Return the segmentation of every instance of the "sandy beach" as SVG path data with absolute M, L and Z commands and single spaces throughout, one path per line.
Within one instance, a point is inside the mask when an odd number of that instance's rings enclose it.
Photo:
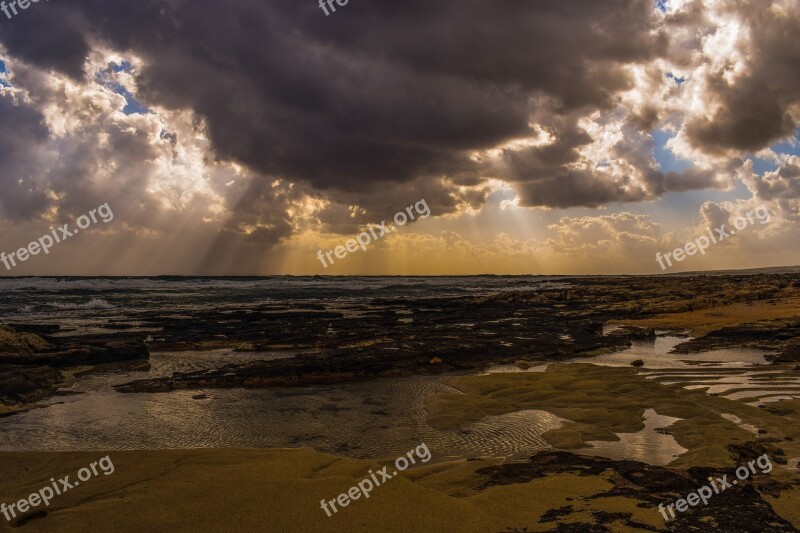
M 412 470 L 376 489 L 368 500 L 357 500 L 329 518 L 320 507 L 320 499 L 330 499 L 352 486 L 379 463 L 337 457 L 306 450 L 197 450 L 189 451 L 108 452 L 116 467 L 113 475 L 81 485 L 51 503 L 46 515 L 32 518 L 20 529 L 35 532 L 58 531 L 77 532 L 91 529 L 113 531 L 169 530 L 174 531 L 354 531 L 498 531 L 527 528 L 532 531 L 548 531 L 552 525 L 538 522 L 549 510 L 575 504 L 576 510 L 565 523 L 590 521 L 594 511 L 632 513 L 635 520 L 657 528 L 663 521 L 655 510 L 637 509 L 635 499 L 622 497 L 607 498 L 584 505 L 575 503 L 610 489 L 614 485 L 602 476 L 590 479 L 564 473 L 511 486 L 480 487 L 482 477 L 475 472 L 492 464 L 484 461 L 440 463 Z M 79 453 L 7 453 L 0 455 L 0 501 L 10 502 L 47 484 L 50 476 L 74 471 L 106 453 L 83 452 Z

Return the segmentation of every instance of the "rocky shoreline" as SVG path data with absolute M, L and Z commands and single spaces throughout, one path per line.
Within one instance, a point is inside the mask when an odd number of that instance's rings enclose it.
M 456 346 L 430 351 L 414 343 L 378 355 L 374 344 L 338 349 L 324 356 L 312 355 L 300 355 L 287 359 L 228 365 L 218 369 L 186 373 L 176 373 L 171 377 L 135 381 L 115 387 L 119 392 L 167 392 L 173 390 L 217 388 L 258 388 L 276 386 L 297 386 L 339 383 L 381 378 L 444 373 L 485 368 L 495 364 L 510 364 L 518 360 L 519 355 L 510 349 L 502 350 L 486 346 L 486 352 L 475 347 L 471 350 L 458 350 Z M 623 328 L 607 336 L 602 336 L 602 323 L 584 323 L 570 330 L 571 342 L 553 342 L 553 336 L 542 336 L 528 345 L 524 357 L 526 361 L 567 359 L 582 354 L 612 352 L 630 347 L 633 340 L 656 337 L 653 331 L 639 328 Z
M 677 353 L 690 353 L 729 348 L 746 348 L 762 350 L 769 352 L 766 357 L 770 362 L 783 363 L 800 362 L 800 320 L 795 320 L 788 323 L 784 321 L 761 322 L 734 327 L 724 328 L 709 333 L 702 337 L 692 339 L 677 346 L 673 351 Z
M 613 482 L 610 490 L 591 496 L 589 500 L 624 497 L 638 500 L 642 505 L 655 510 L 659 504 L 672 501 L 676 494 L 685 495 L 708 483 L 710 476 L 720 477 L 731 474 L 725 469 L 697 467 L 684 469 L 656 466 L 629 460 L 618 461 L 560 451 L 538 453 L 524 462 L 506 463 L 477 470 L 476 474 L 485 477 L 479 489 L 495 486 L 507 486 L 526 483 L 549 476 L 569 474 L 596 478 L 604 474 Z M 794 525 L 777 514 L 762 494 L 776 495 L 787 488 L 787 484 L 760 474 L 744 484 L 733 486 L 723 497 L 711 498 L 706 505 L 691 508 L 690 512 L 677 513 L 675 519 L 664 525 L 673 531 L 705 530 L 712 524 L 722 531 L 796 531 Z M 576 530 L 587 531 L 594 527 L 599 531 L 609 531 L 603 526 L 610 526 L 616 522 L 633 529 L 656 531 L 661 530 L 637 521 L 630 514 L 594 512 L 592 523 L 575 523 Z M 539 522 L 556 524 L 578 511 L 571 504 L 548 512 Z M 754 449 L 742 455 L 743 462 L 756 456 Z M 757 529 L 748 528 L 747 524 L 757 524 Z M 578 525 L 589 529 L 577 529 Z
M 334 383 L 390 377 L 465 371 L 521 361 L 557 361 L 618 351 L 630 347 L 632 342 L 656 340 L 653 326 L 622 326 L 603 333 L 608 321 L 636 321 L 668 312 L 679 313 L 743 302 L 800 297 L 800 276 L 775 274 L 758 276 L 715 276 L 712 284 L 708 276 L 686 277 L 657 277 L 585 278 L 564 280 L 567 288 L 541 291 L 511 290 L 488 296 L 407 301 L 375 301 L 373 307 L 362 306 L 338 312 L 317 304 L 298 310 L 277 307 L 245 311 L 207 312 L 195 317 L 164 322 L 156 316 L 147 325 L 161 329 L 149 346 L 155 350 L 207 349 L 217 347 L 232 347 L 239 351 L 294 350 L 293 358 L 231 365 L 208 371 L 184 373 L 128 383 L 116 388 L 122 392 L 163 392 L 183 389 L 288 386 Z M 800 346 L 800 330 L 785 332 L 786 349 L 776 361 L 799 360 L 800 353 L 789 346 Z M 739 341 L 735 329 L 719 333 L 734 345 Z M 684 349 L 699 351 L 711 349 L 705 340 Z
M 238 352 L 267 353 L 283 352 L 282 357 L 130 382 L 116 388 L 122 392 L 161 392 L 184 389 L 313 385 L 423 374 L 435 374 L 481 369 L 491 365 L 533 361 L 557 361 L 624 350 L 634 341 L 655 340 L 655 329 L 682 330 L 669 321 L 679 316 L 703 313 L 709 322 L 707 332 L 676 347 L 675 354 L 727 347 L 752 347 L 767 350 L 774 362 L 800 362 L 800 323 L 789 307 L 781 319 L 781 302 L 800 302 L 800 274 L 760 274 L 641 277 L 592 277 L 559 279 L 561 287 L 536 290 L 525 287 L 478 296 L 395 298 L 377 298 L 347 305 L 321 303 L 317 299 L 293 306 L 278 302 L 242 309 L 205 309 L 186 316 L 170 313 L 133 312 L 127 320 L 107 324 L 103 333 L 63 332 L 58 324 L 5 326 L 0 331 L 0 363 L 27 375 L 9 382 L 39 385 L 42 391 L 52 390 L 53 373 L 31 372 L 32 366 L 58 369 L 133 360 L 146 362 L 150 351 L 176 351 L 227 348 Z M 761 320 L 755 308 L 748 323 L 714 323 L 715 309 L 734 306 L 770 306 L 770 320 Z M 23 396 L 12 389 L 0 392 L 7 402 Z M 604 327 L 610 323 L 624 324 L 616 329 Z
M 52 395 L 61 387 L 67 385 L 67 371 L 79 367 L 120 363 L 132 368 L 148 369 L 149 351 L 142 337 L 133 335 L 88 335 L 77 337 L 58 337 L 53 335 L 61 329 L 57 326 L 21 326 L 28 331 L 18 331 L 19 325 L 13 327 L 0 325 L 0 403 L 11 409 L 6 412 L 15 412 L 22 406 L 43 400 Z

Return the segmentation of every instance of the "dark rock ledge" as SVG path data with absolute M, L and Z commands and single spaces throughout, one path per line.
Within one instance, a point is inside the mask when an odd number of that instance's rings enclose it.
M 149 352 L 142 338 L 130 335 L 107 335 L 68 337 L 56 337 L 45 335 L 57 331 L 58 327 L 31 327 L 26 331 L 19 331 L 20 327 L 0 326 L 0 403 L 6 406 L 14 406 L 40 401 L 52 395 L 66 380 L 64 370 L 73 367 L 114 363 L 131 362 L 142 368 L 141 363 L 149 360 Z
M 673 349 L 674 353 L 691 353 L 730 348 L 747 348 L 767 351 L 766 360 L 775 363 L 787 363 L 800 362 L 800 320 L 794 320 L 789 322 L 776 320 L 759 322 L 732 327 L 726 327 L 709 333 L 705 335 L 680 344 Z
M 526 361 L 556 360 L 620 350 L 631 346 L 632 340 L 655 339 L 654 331 L 634 327 L 622 328 L 606 336 L 602 336 L 602 324 L 579 320 L 572 329 L 562 327 L 556 334 L 536 334 L 524 345 L 505 350 L 496 344 L 490 346 L 477 337 L 442 339 L 435 347 L 420 345 L 417 341 L 384 350 L 373 344 L 362 346 L 344 346 L 321 355 L 300 355 L 287 359 L 227 365 L 217 369 L 185 373 L 176 373 L 169 377 L 140 380 L 117 386 L 115 390 L 128 393 L 221 388 L 261 388 L 277 386 L 300 386 L 338 383 L 381 378 L 444 373 L 486 368 L 494 364 L 514 364 L 522 351 Z
M 658 516 L 658 504 L 666 506 L 709 484 L 708 477 L 732 476 L 733 469 L 693 467 L 686 470 L 657 466 L 626 460 L 620 461 L 559 451 L 537 453 L 524 462 L 510 463 L 484 468 L 477 471 L 484 479 L 481 489 L 493 486 L 524 483 L 551 475 L 567 474 L 594 477 L 605 474 L 614 486 L 609 491 L 590 496 L 590 499 L 608 498 L 620 496 L 639 500 L 639 506 L 653 509 Z M 648 525 L 634 521 L 631 513 L 616 513 L 592 512 L 593 522 L 573 522 L 571 531 L 612 531 L 604 525 L 620 520 L 629 528 L 648 531 L 683 531 L 792 532 L 797 531 L 794 526 L 776 513 L 763 495 L 775 497 L 794 485 L 778 481 L 766 474 L 759 474 L 711 497 L 707 504 L 689 508 L 684 512 L 675 512 L 677 518 L 656 529 Z M 573 514 L 577 517 L 585 517 L 585 512 L 569 506 L 549 511 L 541 520 L 542 523 L 554 523 Z M 755 450 L 747 450 L 751 452 L 740 458 L 741 464 L 756 457 Z

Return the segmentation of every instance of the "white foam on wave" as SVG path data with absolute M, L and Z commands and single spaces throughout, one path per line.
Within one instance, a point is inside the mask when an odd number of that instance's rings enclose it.
M 60 310 L 81 310 L 104 309 L 113 309 L 116 307 L 102 299 L 98 298 L 94 298 L 88 302 L 80 304 L 72 303 L 48 303 L 49 306 Z
M 109 279 L 105 278 L 91 279 L 75 279 L 33 278 L 18 278 L 0 279 L 0 291 L 6 292 L 39 290 L 44 291 L 73 291 L 77 290 L 98 291 L 163 289 L 168 285 L 168 281 L 143 278 L 129 278 Z
M 391 277 L 299 277 L 274 276 L 276 277 L 233 279 L 205 278 L 167 279 L 141 278 L 43 278 L 35 277 L 13 278 L 0 278 L 0 292 L 43 291 L 115 291 L 126 290 L 179 291 L 204 289 L 221 290 L 308 290 L 318 289 L 344 291 L 357 293 L 364 290 L 404 289 L 425 291 L 450 288 L 469 293 L 562 289 L 570 285 L 547 278 L 468 278 L 446 277 L 439 278 Z

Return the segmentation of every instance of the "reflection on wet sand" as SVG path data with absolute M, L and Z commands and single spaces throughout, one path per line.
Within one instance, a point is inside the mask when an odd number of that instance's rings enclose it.
M 667 465 L 688 450 L 680 446 L 672 435 L 658 430 L 667 428 L 681 419 L 658 414 L 654 409 L 647 409 L 644 414 L 643 421 L 646 427 L 637 433 L 617 433 L 618 441 L 589 441 L 590 447 L 574 450 L 577 453 L 599 456 L 612 459 L 622 459 L 638 461 L 656 465 Z

